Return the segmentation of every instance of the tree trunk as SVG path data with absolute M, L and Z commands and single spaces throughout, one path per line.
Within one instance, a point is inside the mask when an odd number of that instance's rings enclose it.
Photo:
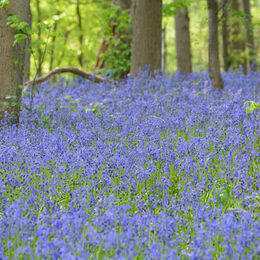
M 166 24 L 165 26 L 162 30 L 162 51 L 161 66 L 162 70 L 166 72 L 167 70 L 167 49 L 166 34 L 166 30 L 167 32 L 166 27 L 167 29 Z
M 222 51 L 224 67 L 224 70 L 227 71 L 231 66 L 229 54 L 229 37 L 228 18 L 228 11 L 227 13 L 228 5 L 228 1 L 230 0 L 222 0 L 222 13 L 223 17 L 222 24 Z
M 10 0 L 10 4 L 6 7 L 0 9 L 0 119 L 3 119 L 5 116 L 5 112 L 8 112 L 10 116 L 10 123 L 18 123 L 19 121 L 20 104 L 22 92 L 22 88 L 20 87 L 23 83 L 24 72 L 25 52 L 25 42 L 17 45 L 13 46 L 14 38 L 14 30 L 7 23 L 7 18 L 9 12 L 19 16 L 22 21 L 26 21 L 30 13 L 30 0 Z M 18 63 L 14 63 L 14 59 L 18 61 Z
M 31 54 L 28 52 L 26 52 L 25 55 L 25 59 L 24 76 L 24 82 L 28 80 L 29 80 L 30 76 L 30 68 L 31 68 L 30 64 L 30 60 Z M 30 7 L 30 4 L 29 7 L 28 15 L 25 20 L 28 24 L 30 29 L 32 28 L 32 15 Z M 25 48 L 27 49 L 31 49 L 31 38 L 30 38 L 26 40 L 26 44 Z
M 210 78 L 214 87 L 219 89 L 220 90 L 224 88 L 223 82 L 220 71 L 220 67 L 218 49 L 218 5 L 217 0 L 207 0 L 208 10 L 208 48 L 209 64 L 209 68 Z
M 249 62 L 252 69 L 256 69 L 257 68 L 255 62 L 256 64 L 256 52 L 254 44 L 254 38 L 252 21 L 250 9 L 250 1 L 248 0 L 242 0 L 243 4 L 243 10 L 246 16 L 245 19 L 246 35 L 246 39 L 249 57 Z
M 55 19 L 53 27 L 53 33 L 51 45 L 50 55 L 50 59 L 49 70 L 50 72 L 53 68 L 54 58 L 55 48 L 56 40 L 56 36 L 58 24 L 58 20 L 56 19 Z M 60 15 L 60 11 L 58 9 L 55 16 L 59 16 Z
M 176 8 L 175 24 L 176 46 L 177 65 L 178 69 L 181 73 L 190 73 L 192 72 L 191 51 L 190 36 L 189 25 L 189 21 L 188 8 L 184 5 L 183 10 L 177 9 Z
M 37 29 L 38 41 L 41 42 L 41 26 L 38 24 L 42 22 L 41 19 L 41 13 L 40 4 L 40 0 L 36 0 L 37 17 L 37 23 L 38 21 Z M 38 61 L 37 76 L 41 76 L 42 72 L 42 62 L 43 62 L 42 58 L 43 54 L 41 48 L 41 46 L 38 46 L 37 53 L 38 51 Z
M 82 23 L 82 19 L 80 11 L 80 4 L 79 0 L 77 0 L 76 7 L 76 11 L 78 22 L 79 34 L 78 38 L 79 36 L 79 45 L 80 45 L 78 53 L 78 58 L 79 64 L 82 69 L 83 65 L 83 32 Z
M 69 35 L 71 31 L 69 30 L 68 30 L 64 33 L 64 37 L 63 46 L 62 53 L 59 57 L 58 61 L 57 59 L 57 64 L 61 64 L 65 55 L 65 47 L 67 43 L 69 36 Z
M 231 24 L 231 31 L 232 35 L 231 39 L 231 59 L 232 67 L 234 68 L 238 68 L 240 64 L 241 65 L 243 66 L 245 75 L 247 72 L 247 61 L 245 57 L 245 41 L 243 33 L 243 24 L 241 21 L 241 17 L 238 12 L 241 12 L 240 0 L 231 0 L 232 15 Z
M 131 57 L 131 74 L 138 74 L 139 68 L 144 69 L 148 65 L 150 66 L 150 70 L 153 72 L 154 70 L 161 69 L 161 46 L 162 24 L 162 0 L 134 0 L 133 3 L 133 37 Z

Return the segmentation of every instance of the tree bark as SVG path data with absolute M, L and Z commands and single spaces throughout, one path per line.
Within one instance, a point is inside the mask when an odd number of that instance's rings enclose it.
M 184 5 L 183 10 L 177 9 L 176 8 L 175 24 L 176 46 L 177 65 L 178 69 L 181 73 L 190 73 L 192 72 L 191 51 L 190 36 L 189 25 L 189 21 L 188 8 Z
M 133 37 L 131 57 L 131 68 L 130 73 L 136 75 L 141 67 L 143 71 L 148 64 L 152 73 L 154 70 L 161 69 L 161 46 L 162 24 L 162 0 L 134 0 L 132 5 L 133 21 Z
M 76 5 L 76 11 L 78 22 L 79 34 L 78 38 L 79 36 L 79 45 L 78 58 L 79 64 L 82 69 L 83 65 L 83 37 L 82 19 L 80 11 L 80 4 L 79 0 L 77 0 Z
M 30 4 L 30 0 L 10 0 L 10 5 L 7 7 L 0 8 L 0 120 L 5 117 L 5 112 L 8 112 L 10 121 L 10 123 L 18 123 L 19 121 L 20 104 L 22 91 L 21 85 L 23 84 L 24 71 L 25 53 L 25 42 L 13 46 L 14 38 L 14 30 L 7 23 L 8 13 L 10 12 L 15 15 L 18 15 L 22 21 L 26 21 L 27 17 L 29 16 Z M 14 59 L 18 61 L 18 63 L 14 63 Z
M 29 80 L 30 76 L 30 68 L 31 68 L 30 64 L 30 60 L 31 54 L 29 52 L 25 52 L 25 59 L 24 76 L 24 81 L 25 81 Z M 32 15 L 30 7 L 30 4 L 29 6 L 28 15 L 25 20 L 28 24 L 29 28 L 32 29 Z M 31 38 L 27 39 L 26 40 L 26 44 L 25 48 L 30 50 L 31 48 Z
M 231 35 L 232 33 L 231 42 L 231 59 L 232 67 L 234 68 L 238 68 L 240 64 L 241 65 L 243 66 L 245 75 L 247 72 L 247 61 L 245 57 L 245 41 L 243 33 L 243 24 L 241 21 L 241 17 L 237 14 L 242 10 L 240 4 L 240 0 L 231 0 L 232 15 L 231 26 Z
M 37 17 L 37 23 L 38 21 L 37 29 L 38 41 L 41 42 L 41 26 L 38 24 L 41 23 L 41 13 L 40 4 L 40 0 L 36 0 Z M 42 72 L 42 64 L 43 60 L 42 59 L 43 55 L 42 51 L 41 46 L 38 46 L 37 53 L 38 51 L 38 64 L 37 73 L 38 75 L 36 76 L 41 76 Z
M 227 13 L 228 5 L 228 1 L 230 0 L 222 0 L 222 22 L 222 32 L 221 30 L 222 38 L 222 51 L 224 67 L 224 70 L 227 71 L 231 66 L 229 54 L 229 36 L 228 17 L 228 11 Z
M 60 55 L 58 60 L 57 63 L 57 64 L 61 64 L 65 55 L 65 47 L 67 43 L 69 36 L 69 35 L 71 31 L 69 30 L 67 30 L 64 35 L 64 37 L 63 46 L 64 46 L 62 50 L 62 54 Z
M 56 36 L 58 24 L 58 20 L 56 19 L 55 19 L 53 27 L 53 33 L 51 45 L 50 55 L 50 59 L 49 70 L 50 71 L 53 69 L 54 57 L 55 50 Z M 59 16 L 60 15 L 60 11 L 58 9 L 55 16 Z
M 251 15 L 250 6 L 250 1 L 248 0 L 242 0 L 243 4 L 243 10 L 246 16 L 245 18 L 246 36 L 246 41 L 248 50 L 249 58 L 249 62 L 252 69 L 256 69 L 257 67 L 255 63 L 256 63 L 256 52 L 254 44 L 254 40 L 253 27 Z
M 165 24 L 165 26 L 162 30 L 162 51 L 161 64 L 161 68 L 163 71 L 167 71 L 167 48 L 166 35 L 167 29 L 166 31 L 167 26 Z
M 219 55 L 218 50 L 218 5 L 217 0 L 207 0 L 208 10 L 208 46 L 209 70 L 210 78 L 214 87 L 219 89 L 220 90 L 224 88 L 223 82 L 220 71 Z

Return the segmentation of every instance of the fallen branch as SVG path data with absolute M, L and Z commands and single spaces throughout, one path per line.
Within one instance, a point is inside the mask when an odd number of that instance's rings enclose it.
M 79 76 L 92 81 L 95 83 L 97 83 L 106 82 L 114 85 L 117 87 L 118 87 L 117 83 L 108 79 L 98 76 L 88 72 L 86 72 L 74 67 L 64 67 L 60 68 L 57 68 L 51 71 L 47 74 L 45 75 L 30 81 L 25 82 L 25 86 L 24 91 L 26 91 L 31 85 L 38 84 L 42 83 L 48 80 L 52 77 L 59 74 L 64 73 L 72 73 Z

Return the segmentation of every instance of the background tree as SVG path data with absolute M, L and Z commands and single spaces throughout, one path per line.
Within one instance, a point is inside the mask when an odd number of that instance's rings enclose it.
M 10 0 L 10 4 L 3 6 L 0 10 L 0 80 L 0 119 L 4 118 L 6 111 L 12 117 L 11 122 L 15 123 L 19 123 L 19 114 L 22 89 L 21 87 L 23 83 L 24 72 L 25 52 L 26 42 L 22 41 L 20 43 L 19 38 L 27 37 L 23 28 L 15 29 L 11 28 L 7 23 L 9 16 L 9 21 L 15 25 L 20 21 L 26 21 L 30 15 L 30 0 Z M 16 35 L 17 44 L 14 45 L 14 35 Z M 17 20 L 17 16 L 21 17 Z
M 230 35 L 228 23 L 228 12 L 229 0 L 222 0 L 221 5 L 222 3 L 222 22 L 221 30 L 222 40 L 222 54 L 224 66 L 224 70 L 227 71 L 231 66 L 231 61 L 229 55 L 229 47 Z
M 41 25 L 42 21 L 42 14 L 40 4 L 40 0 L 36 0 L 37 19 L 37 35 L 38 39 L 37 39 L 39 43 L 43 40 L 42 39 L 42 29 Z M 38 60 L 37 69 L 37 75 L 40 76 L 41 76 L 42 72 L 43 54 L 43 52 L 40 44 L 39 44 L 37 49 L 37 55 L 38 53 L 37 62 Z
M 131 57 L 131 74 L 137 74 L 139 69 L 139 68 L 144 69 L 146 65 L 150 66 L 151 72 L 157 69 L 161 69 L 161 46 L 162 24 L 162 0 L 134 0 L 132 9 L 133 19 L 133 37 Z
M 161 61 L 161 69 L 164 71 L 168 70 L 167 69 L 167 43 L 166 39 L 167 35 L 167 26 L 165 23 L 162 29 L 162 52 L 161 56 L 162 54 Z
M 84 36 L 83 32 L 82 19 L 80 8 L 80 2 L 81 1 L 77 0 L 76 5 L 76 11 L 78 23 L 79 35 L 79 42 L 78 59 L 79 65 L 82 69 L 83 65 L 83 51 L 84 53 L 83 46 Z
M 243 5 L 243 9 L 245 16 L 246 37 L 247 49 L 248 47 L 249 64 L 252 65 L 255 63 L 256 63 L 256 52 L 254 44 L 254 36 L 252 20 L 251 13 L 250 1 L 248 0 L 242 0 Z M 257 67 L 255 66 L 252 68 L 256 69 Z
M 27 51 L 25 53 L 25 57 L 24 74 L 24 82 L 28 80 L 29 80 L 30 76 L 31 64 L 30 60 L 31 56 L 31 54 L 29 50 L 31 49 L 31 37 L 28 37 L 25 41 L 26 45 L 25 47 Z M 25 20 L 28 24 L 29 28 L 32 29 L 32 15 L 30 5 L 29 6 L 28 15 L 25 19 Z
M 187 6 L 182 6 L 181 8 L 177 9 L 176 8 L 175 23 L 176 47 L 177 65 L 178 70 L 183 73 L 188 73 L 192 72 L 191 53 L 190 35 L 189 26 L 189 17 L 188 10 Z
M 231 47 L 230 52 L 231 64 L 232 68 L 239 68 L 239 65 L 243 65 L 244 73 L 247 73 L 247 61 L 245 55 L 245 39 L 244 35 L 243 16 L 242 12 L 241 1 L 239 0 L 230 0 L 231 12 L 230 24 L 231 32 Z
M 60 10 L 59 9 L 57 4 L 56 9 L 56 15 L 54 17 L 53 27 L 52 34 L 50 50 L 50 56 L 49 69 L 50 71 L 54 68 L 53 67 L 55 56 L 55 49 L 56 45 L 57 31 L 59 23 Z
M 210 78 L 214 87 L 219 89 L 223 89 L 224 87 L 222 78 L 220 72 L 219 54 L 218 49 L 218 4 L 217 0 L 207 0 L 208 10 L 208 50 L 209 68 Z

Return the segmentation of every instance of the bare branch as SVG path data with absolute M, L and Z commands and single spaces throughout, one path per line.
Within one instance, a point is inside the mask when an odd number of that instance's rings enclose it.
M 79 76 L 92 81 L 96 83 L 105 82 L 109 83 L 118 87 L 118 86 L 117 82 L 112 81 L 108 79 L 98 76 L 88 72 L 86 72 L 74 67 L 64 67 L 60 68 L 57 68 L 51 71 L 47 74 L 45 75 L 30 81 L 25 82 L 25 86 L 24 91 L 26 91 L 31 85 L 38 84 L 42 83 L 48 80 L 52 77 L 59 74 L 64 73 L 72 73 Z

